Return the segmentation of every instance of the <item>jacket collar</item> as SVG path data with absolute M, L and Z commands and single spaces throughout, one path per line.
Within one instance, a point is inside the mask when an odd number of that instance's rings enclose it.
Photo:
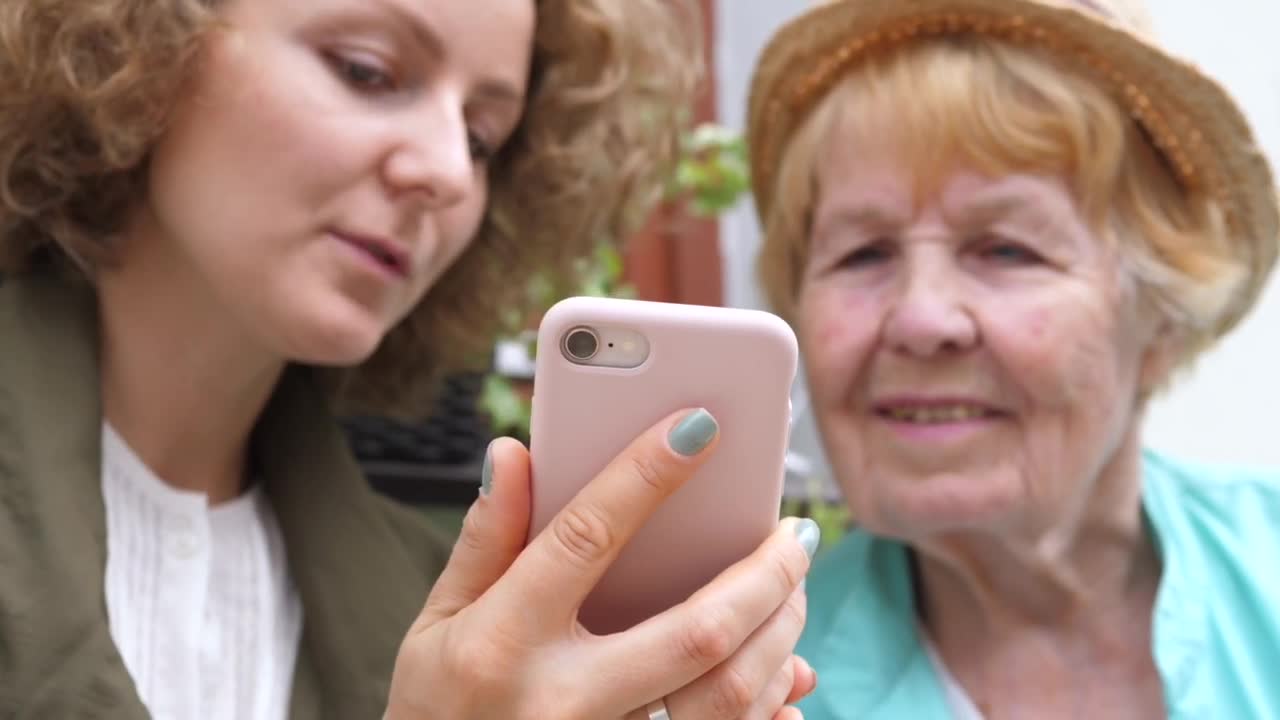
M 815 636 L 809 629 L 811 660 L 822 674 L 820 685 L 801 707 L 807 714 L 841 720 L 892 720 L 896 718 L 945 718 L 950 714 L 917 631 L 910 551 L 902 544 L 854 530 L 819 561 L 822 566 L 811 571 L 810 606 L 821 605 L 814 628 L 822 628 Z
M 288 555 L 290 573 L 302 599 L 305 618 L 301 653 L 312 663 L 324 698 L 324 710 L 336 717 L 380 717 L 384 711 L 396 654 L 410 625 L 425 601 L 430 585 L 413 553 L 428 554 L 430 547 L 406 548 L 388 523 L 386 503 L 371 490 L 315 385 L 302 369 L 287 373 L 266 411 L 254 441 L 268 496 L 278 517 Z M 295 701 L 300 702 L 301 682 L 295 684 Z
M 67 285 L 42 272 L 40 277 L 22 275 L 0 281 L 0 428 L 1 547 L 6 548 L 0 585 L 0 640 L 6 647 L 8 666 L 0 669 L 1 715 L 129 719 L 147 717 L 109 633 L 104 594 L 105 514 L 101 490 L 101 415 L 97 387 L 97 324 L 92 295 L 83 287 Z
M 13 646 L 0 655 L 0 709 L 9 703 L 40 716 L 146 718 L 109 632 L 104 593 L 106 533 L 101 484 L 101 408 L 99 394 L 97 308 L 93 292 L 83 284 L 39 269 L 0 282 L 0 424 L 0 549 L 5 576 L 0 584 L 0 640 Z M 254 444 L 262 479 L 283 533 L 290 573 L 304 607 L 304 629 L 295 674 L 293 716 L 302 717 L 317 706 L 339 717 L 378 717 L 383 712 L 395 657 L 405 632 L 424 601 L 430 581 L 388 523 L 385 503 L 368 486 L 322 396 L 304 369 L 287 371 L 255 431 Z

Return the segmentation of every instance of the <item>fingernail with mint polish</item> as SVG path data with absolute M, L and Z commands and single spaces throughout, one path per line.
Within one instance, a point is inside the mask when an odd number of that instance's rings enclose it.
M 668 439 L 671 448 L 680 455 L 688 457 L 696 455 L 708 446 L 715 437 L 718 431 L 718 424 L 710 413 L 704 409 L 699 409 L 688 414 L 670 431 Z
M 811 561 L 815 556 L 821 539 L 821 532 L 817 523 L 813 520 L 809 518 L 803 518 L 794 525 L 794 531 L 797 538 L 808 555 Z
M 488 497 L 492 491 L 493 471 L 492 448 L 492 442 L 486 450 L 483 462 L 480 492 L 481 496 Z

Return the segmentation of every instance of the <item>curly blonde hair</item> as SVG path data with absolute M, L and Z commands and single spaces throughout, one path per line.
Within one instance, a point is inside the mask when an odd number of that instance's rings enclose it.
M 344 411 L 407 415 L 422 414 L 441 375 L 484 361 L 506 314 L 521 315 L 529 300 L 525 282 L 540 272 L 562 279 L 601 242 L 622 241 L 655 203 L 679 153 L 679 139 L 701 78 L 701 16 L 693 0 L 534 0 L 537 14 L 528 102 L 519 128 L 490 165 L 490 205 L 475 240 L 409 316 L 390 331 L 373 356 L 356 368 L 321 371 Z M 122 229 L 126 215 L 146 188 L 148 155 L 161 135 L 207 32 L 218 22 L 214 0 L 37 0 L 0 3 L 0 274 L 20 272 L 36 263 L 110 263 L 112 255 L 107 239 Z

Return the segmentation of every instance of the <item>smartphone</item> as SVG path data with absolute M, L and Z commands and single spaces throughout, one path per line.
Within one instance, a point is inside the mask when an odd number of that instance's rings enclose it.
M 720 424 L 718 446 L 693 477 L 662 504 L 625 548 L 582 607 L 579 620 L 597 635 L 620 631 L 676 605 L 757 548 L 778 526 L 790 429 L 790 395 L 797 368 L 797 341 L 790 327 L 777 316 L 763 311 L 605 298 L 576 297 L 560 301 L 545 314 L 538 331 L 531 423 L 532 498 L 530 539 L 542 531 L 555 515 L 632 441 L 660 419 L 681 408 L 707 408 Z

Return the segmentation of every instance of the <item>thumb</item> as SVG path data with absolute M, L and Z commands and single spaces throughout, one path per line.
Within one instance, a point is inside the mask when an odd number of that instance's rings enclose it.
M 500 438 L 493 441 L 487 450 L 480 496 L 467 512 L 460 534 L 445 568 L 429 595 L 419 624 L 427 626 L 457 613 L 474 602 L 506 572 L 524 548 L 530 516 L 530 462 L 528 453 L 522 444 L 512 438 Z

